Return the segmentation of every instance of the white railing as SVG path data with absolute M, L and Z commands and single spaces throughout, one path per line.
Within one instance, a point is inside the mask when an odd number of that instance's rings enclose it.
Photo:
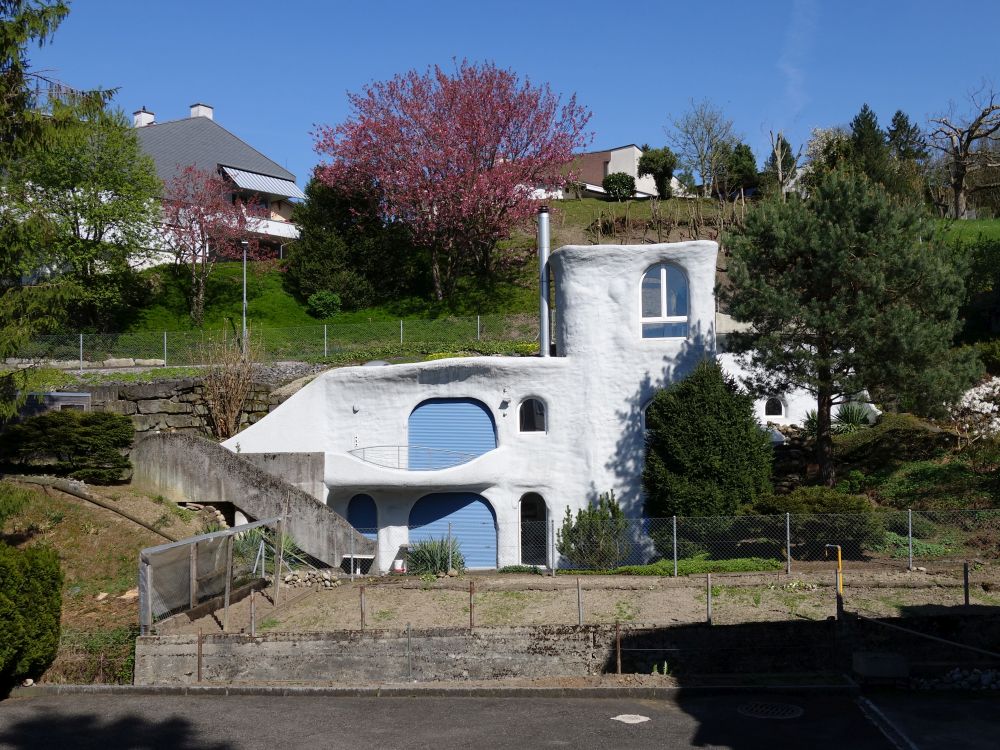
M 466 463 L 480 455 L 447 449 L 410 445 L 378 445 L 358 448 L 348 452 L 352 455 L 365 462 L 385 468 L 401 469 L 413 471 L 425 471 L 449 468 Z

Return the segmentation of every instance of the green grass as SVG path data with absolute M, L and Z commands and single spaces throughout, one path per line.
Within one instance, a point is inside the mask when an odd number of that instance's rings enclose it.
M 955 221 L 948 221 L 946 225 L 949 239 L 964 241 L 973 240 L 981 237 L 985 239 L 1000 240 L 1000 219 L 979 219 L 977 220 Z
M 782 569 L 784 563 L 778 560 L 754 557 L 714 560 L 708 559 L 708 553 L 701 553 L 691 557 L 678 559 L 678 576 L 712 573 L 758 572 Z M 673 560 L 664 559 L 650 564 L 625 566 L 607 570 L 557 570 L 558 575 L 620 575 L 643 576 L 673 576 Z

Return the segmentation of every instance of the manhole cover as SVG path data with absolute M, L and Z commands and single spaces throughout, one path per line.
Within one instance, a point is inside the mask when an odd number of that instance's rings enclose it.
M 792 719 L 797 718 L 803 715 L 804 711 L 801 707 L 792 704 L 769 702 L 750 702 L 739 706 L 737 710 L 740 714 L 751 718 L 764 719 Z

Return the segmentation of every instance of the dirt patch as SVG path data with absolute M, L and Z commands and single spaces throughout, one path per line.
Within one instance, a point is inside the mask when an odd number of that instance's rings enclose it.
M 391 630 L 470 626 L 470 580 L 476 583 L 472 604 L 475 627 L 526 625 L 577 625 L 579 612 L 576 578 L 494 575 L 425 581 L 409 577 L 383 578 L 345 583 L 334 589 L 282 589 L 277 608 L 271 603 L 269 589 L 256 597 L 257 630 L 295 632 L 353 630 L 361 628 L 361 588 L 364 584 L 366 628 Z M 603 576 L 580 578 L 584 624 L 622 623 L 629 626 L 666 626 L 706 621 L 708 592 L 705 577 L 675 578 Z M 715 623 L 728 624 L 796 619 L 823 620 L 836 614 L 836 597 L 831 574 L 720 574 L 712 577 L 712 616 Z M 938 573 L 899 571 L 846 571 L 845 576 L 845 607 L 871 615 L 898 616 L 957 606 L 963 603 L 961 570 Z M 986 567 L 973 571 L 970 603 L 1000 606 L 1000 568 Z M 216 615 L 190 621 L 180 617 L 162 626 L 161 633 L 219 632 L 220 626 Z M 231 631 L 249 630 L 249 599 L 233 604 L 230 613 Z

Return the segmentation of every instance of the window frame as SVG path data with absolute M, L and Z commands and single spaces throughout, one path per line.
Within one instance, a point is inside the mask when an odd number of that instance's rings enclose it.
M 783 399 L 777 396 L 772 395 L 767 397 L 764 404 L 764 410 L 763 410 L 765 418 L 769 417 L 784 418 L 786 415 L 786 405 Z M 768 414 L 768 405 L 773 401 L 778 403 L 780 407 L 779 413 L 775 414 Z
M 517 417 L 518 433 L 530 435 L 533 434 L 547 434 L 549 430 L 549 421 L 548 406 L 545 400 L 537 396 L 526 396 L 519 404 L 517 410 Z M 540 430 L 526 430 L 522 429 L 521 413 L 523 408 L 531 401 L 538 402 L 542 408 L 542 416 L 544 428 Z
M 664 261 L 647 267 L 640 278 L 639 291 L 639 303 L 640 335 L 643 340 L 672 339 L 687 339 L 690 333 L 691 286 L 686 271 L 678 264 L 668 261 Z M 685 286 L 686 313 L 681 316 L 676 315 L 672 316 L 663 314 L 668 310 L 667 297 L 669 290 L 667 282 L 667 268 L 672 268 L 680 274 Z M 644 283 L 646 278 L 655 269 L 659 269 L 660 274 L 659 285 L 660 316 L 645 316 L 644 311 Z M 681 336 L 654 336 L 645 334 L 645 328 L 646 324 L 684 324 L 686 328 L 685 334 Z

